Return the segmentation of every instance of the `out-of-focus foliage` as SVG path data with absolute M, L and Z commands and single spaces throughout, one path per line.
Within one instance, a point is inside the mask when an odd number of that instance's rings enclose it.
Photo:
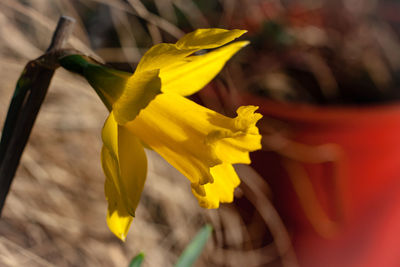
M 140 253 L 134 257 L 131 261 L 129 265 L 129 267 L 140 267 L 145 257 L 143 253 Z
M 264 14 L 264 19 L 252 23 L 244 19 L 252 29 L 251 33 L 252 47 L 243 58 L 240 70 L 241 76 L 232 74 L 232 78 L 246 77 L 246 79 L 234 79 L 234 84 L 241 84 L 241 89 L 281 101 L 309 102 L 319 104 L 367 104 L 392 101 L 400 98 L 399 84 L 400 80 L 400 57 L 397 52 L 400 48 L 398 19 L 394 15 L 400 8 L 395 2 L 381 1 L 358 1 L 356 5 L 351 1 L 290 1 L 280 6 L 277 1 L 267 1 L 258 5 Z
M 177 267 L 189 267 L 193 265 L 203 250 L 205 245 L 209 238 L 212 232 L 212 228 L 210 225 L 206 225 L 199 231 L 190 243 L 185 249 L 174 266 Z M 134 257 L 131 261 L 129 267 L 140 267 L 144 259 L 144 253 L 140 253 Z
M 191 242 L 185 249 L 182 254 L 179 258 L 175 266 L 176 267 L 188 267 L 192 266 L 201 253 L 212 232 L 212 228 L 210 225 L 206 225 L 200 230 Z

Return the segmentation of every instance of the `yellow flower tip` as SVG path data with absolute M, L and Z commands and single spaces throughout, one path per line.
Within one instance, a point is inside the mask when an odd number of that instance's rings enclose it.
M 213 201 L 203 200 L 199 200 L 198 202 L 200 207 L 207 209 L 218 209 L 220 205 L 220 202 L 217 200 Z
M 110 205 L 109 208 L 107 215 L 107 224 L 111 232 L 122 241 L 124 241 L 125 242 L 130 226 L 133 220 L 133 217 L 127 214 L 123 207 L 119 204 L 118 211 L 116 210 L 112 211 Z
M 246 30 L 240 30 L 238 29 L 230 30 L 215 28 L 209 29 L 198 29 L 192 32 L 187 34 L 179 40 L 175 44 L 178 49 L 210 49 L 218 47 L 230 42 L 247 32 Z
M 226 125 L 222 127 L 215 127 L 214 130 L 210 131 L 206 137 L 205 142 L 210 149 L 212 157 L 221 161 L 220 163 L 210 166 L 212 167 L 224 163 L 234 164 L 238 163 L 249 164 L 251 163 L 249 152 L 257 150 L 261 148 L 261 136 L 256 125 L 257 121 L 261 119 L 262 115 L 255 112 L 259 107 L 253 106 L 242 106 L 237 111 L 238 116 L 234 119 L 229 118 Z
M 197 195 L 202 196 L 206 196 L 206 193 L 203 185 L 199 184 L 191 183 L 192 192 L 193 190 Z
M 214 178 L 214 182 L 199 186 L 205 191 L 205 195 L 201 195 L 192 189 L 193 193 L 198 200 L 199 205 L 204 208 L 211 209 L 215 209 L 219 207 L 220 203 L 229 203 L 233 202 L 234 196 L 234 191 L 236 187 L 240 184 L 240 180 L 233 167 L 231 164 L 221 164 L 211 168 L 211 173 Z
M 122 241 L 125 242 L 126 240 L 126 235 L 122 233 L 117 237 Z
M 242 47 L 242 48 L 245 47 L 250 44 L 250 41 L 236 41 L 238 42 L 234 42 Z
M 219 208 L 220 203 L 218 195 L 213 194 L 209 192 L 207 195 L 205 187 L 202 185 L 195 187 L 192 186 L 192 191 L 193 195 L 197 198 L 199 206 L 206 209 L 215 209 Z M 200 194 L 195 190 L 200 190 L 198 189 L 201 188 L 202 194 Z
M 256 106 L 248 105 L 250 106 L 243 106 L 239 107 L 236 111 L 238 115 L 235 119 L 235 128 L 239 129 L 245 132 L 247 132 L 251 134 L 259 134 L 258 127 L 257 129 L 256 124 L 263 116 L 259 113 L 254 112 L 260 107 Z

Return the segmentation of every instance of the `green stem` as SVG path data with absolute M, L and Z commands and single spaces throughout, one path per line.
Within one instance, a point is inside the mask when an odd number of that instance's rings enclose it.
M 7 114 L 2 133 L 0 143 L 0 167 L 4 159 L 5 154 L 9 145 L 11 137 L 12 137 L 19 114 L 25 100 L 26 100 L 26 96 L 29 90 L 28 80 L 24 78 L 24 72 L 19 79 L 13 96 Z
M 127 81 L 132 74 L 127 72 L 116 70 L 93 62 L 90 58 L 78 54 L 76 55 L 70 55 L 60 58 L 59 62 L 62 67 L 68 70 L 84 77 L 89 83 L 95 91 L 109 111 L 111 111 L 113 103 L 120 97 Z
M 74 23 L 74 19 L 62 16 L 59 21 L 50 45 L 45 54 L 37 59 L 29 62 L 26 66 L 21 76 L 18 81 L 13 97 L 10 104 L 4 126 L 0 144 L 0 215 L 21 158 L 22 153 L 26 145 L 38 113 L 45 97 L 52 78 L 55 71 L 59 66 L 57 62 L 60 50 L 72 32 L 72 28 Z

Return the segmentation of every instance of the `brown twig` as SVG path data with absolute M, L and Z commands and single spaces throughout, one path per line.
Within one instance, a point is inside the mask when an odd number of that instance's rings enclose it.
M 58 67 L 57 60 L 60 54 L 58 51 L 61 50 L 71 34 L 74 23 L 75 22 L 73 18 L 62 16 L 59 20 L 50 44 L 44 55 L 35 60 L 28 62 L 18 82 L 16 90 L 10 105 L 9 111 L 3 129 L 3 134 L 0 146 L 3 153 L 0 156 L 0 215 L 20 160 L 21 156 L 29 137 L 38 113 L 42 104 L 55 71 Z M 4 130 L 8 130 L 5 137 Z

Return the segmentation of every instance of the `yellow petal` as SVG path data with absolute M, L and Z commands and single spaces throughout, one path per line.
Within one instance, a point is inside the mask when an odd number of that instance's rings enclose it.
M 171 44 L 163 43 L 156 45 L 149 49 L 141 59 L 138 65 L 135 73 L 139 73 L 144 71 L 158 69 L 162 72 L 164 68 L 168 68 L 176 65 L 180 65 L 188 60 L 187 57 L 197 51 L 204 49 L 212 49 L 223 45 L 235 39 L 247 31 L 239 30 L 211 29 L 199 29 L 182 37 L 176 44 Z M 235 50 L 232 55 L 236 52 Z
M 159 70 L 151 70 L 139 73 L 136 73 L 129 78 L 125 85 L 123 93 L 113 105 L 113 110 L 116 121 L 120 124 L 125 124 L 126 122 L 134 119 L 140 111 L 141 109 L 145 108 L 148 104 L 157 94 L 161 93 L 161 82 L 158 76 Z
M 117 165 L 107 148 L 103 147 L 102 151 L 102 155 L 103 169 L 106 174 L 105 189 L 105 195 L 108 203 L 107 220 L 107 224 L 112 233 L 122 240 L 125 241 L 128 232 L 133 218 L 127 211 L 120 195 L 115 186 L 114 179 L 110 177 L 112 177 L 115 172 L 115 167 L 112 165 Z
M 236 52 L 249 43 L 246 40 L 241 42 L 236 42 L 202 55 L 188 57 L 181 61 L 161 69 L 160 72 L 160 76 L 162 83 L 162 91 L 164 92 L 171 91 L 185 96 L 190 95 L 200 90 L 216 76 L 221 70 L 225 64 Z
M 214 182 L 203 185 L 196 185 L 203 188 L 199 190 L 204 190 L 205 194 L 201 195 L 197 193 L 199 189 L 194 189 L 195 185 L 192 185 L 192 191 L 198 200 L 201 207 L 211 209 L 218 208 L 220 203 L 229 203 L 233 201 L 234 189 L 240 184 L 240 180 L 233 167 L 231 164 L 221 164 L 211 168 L 211 173 L 214 179 Z
M 156 45 L 151 48 L 144 54 L 139 63 L 136 69 L 135 73 L 138 73 L 150 70 L 161 69 L 177 63 L 197 50 L 195 49 L 178 49 L 175 44 L 160 43 Z
M 126 127 L 162 156 L 172 165 L 187 177 L 193 185 L 194 190 L 198 190 L 197 194 L 204 195 L 204 190 L 197 186 L 213 182 L 212 167 L 225 163 L 249 163 L 248 152 L 261 148 L 261 135 L 254 131 L 255 123 L 254 119 L 259 119 L 262 115 L 254 115 L 254 107 L 248 107 L 243 110 L 252 109 L 253 113 L 249 113 L 244 119 L 241 115 L 235 118 L 229 118 L 197 104 L 177 94 L 169 93 L 159 94 L 132 122 L 127 123 Z M 232 152 L 234 156 L 225 155 Z M 249 116 L 254 118 L 250 120 Z
M 248 31 L 242 30 L 230 30 L 214 28 L 209 29 L 198 29 L 192 32 L 187 34 L 177 41 L 176 45 L 178 49 L 210 49 L 218 47 L 228 43 L 239 37 Z
M 227 131 L 213 131 L 208 136 L 208 142 L 215 144 L 215 152 L 218 158 L 221 158 L 224 162 L 232 164 L 239 163 L 250 164 L 249 151 L 253 151 L 261 149 L 261 136 L 257 127 L 256 128 L 256 123 L 262 118 L 261 114 L 254 112 L 259 108 L 255 106 L 240 106 L 237 111 L 238 116 L 234 120 L 234 128 L 237 132 Z
M 104 126 L 102 133 L 102 137 L 104 145 L 102 153 L 102 164 L 106 177 L 106 197 L 109 204 L 109 220 L 113 224 L 108 226 L 118 237 L 125 236 L 131 220 L 128 216 L 135 216 L 135 211 L 140 199 L 146 177 L 147 169 L 147 159 L 143 147 L 137 137 L 131 134 L 124 126 L 118 125 L 114 118 L 113 113 L 111 113 Z

